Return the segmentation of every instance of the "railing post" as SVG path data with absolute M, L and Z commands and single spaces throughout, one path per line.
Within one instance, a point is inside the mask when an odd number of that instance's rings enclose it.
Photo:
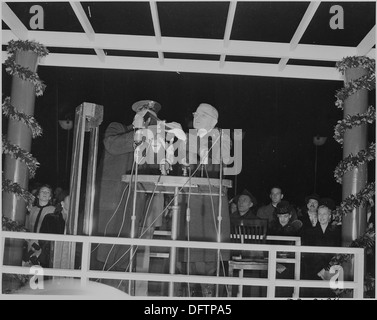
M 191 243 L 187 245 L 185 241 L 172 240 L 160 240 L 132 239 L 78 236 L 68 235 L 53 235 L 16 232 L 6 232 L 0 233 L 0 281 L 3 273 L 28 274 L 30 268 L 15 266 L 3 266 L 4 258 L 2 254 L 6 239 L 38 239 L 52 241 L 62 241 L 83 243 L 81 262 L 81 270 L 69 270 L 64 268 L 58 268 L 54 270 L 49 268 L 45 270 L 45 274 L 53 276 L 74 278 L 80 277 L 82 287 L 87 286 L 89 278 L 100 278 L 106 274 L 102 271 L 90 271 L 90 266 L 91 246 L 92 242 L 123 245 L 129 245 L 152 246 L 160 247 L 164 246 L 173 248 L 188 247 L 217 249 L 219 245 L 206 242 L 192 245 Z M 291 279 L 291 284 L 286 280 L 282 281 L 276 280 L 277 251 L 295 252 L 300 264 L 300 256 L 302 252 L 332 253 L 337 251 L 341 254 L 349 254 L 353 255 L 353 281 L 345 281 L 345 288 L 353 288 L 354 292 L 353 299 L 363 299 L 364 289 L 364 249 L 360 248 L 312 247 L 299 247 L 297 241 L 295 246 L 286 246 L 288 247 L 269 245 L 255 245 L 257 251 L 269 251 L 268 279 L 252 279 L 248 278 L 233 280 L 226 277 L 209 277 L 208 283 L 230 285 L 263 286 L 267 286 L 267 299 L 273 299 L 276 295 L 275 291 L 276 283 L 282 283 L 279 285 L 287 285 L 291 287 L 311 286 L 312 280 L 295 280 Z M 129 279 L 132 281 L 160 281 L 173 284 L 179 282 L 196 282 L 201 281 L 206 282 L 205 277 L 180 275 L 177 277 L 174 273 L 166 274 L 144 274 L 142 278 L 135 273 L 130 275 L 130 278 L 126 277 L 124 273 L 115 273 L 110 277 L 113 279 Z M 250 250 L 250 244 L 221 243 L 221 248 L 225 250 Z M 316 281 L 315 287 L 326 287 L 328 283 L 325 281 Z M 1 280 L 0 283 L 0 296 L 2 295 L 1 286 Z
M 171 238 L 172 240 L 176 240 L 178 236 L 178 232 L 179 206 L 179 192 L 178 187 L 175 187 L 174 198 L 174 202 L 172 208 L 172 231 Z M 171 247 L 170 250 L 169 272 L 171 274 L 175 274 L 176 270 L 177 248 L 175 247 Z M 175 293 L 175 282 L 170 282 L 169 285 L 169 297 L 173 297 Z
M 274 285 L 276 278 L 276 257 L 277 251 L 273 248 L 272 247 L 269 251 L 268 268 L 268 279 L 269 283 L 267 289 L 267 298 L 274 298 L 275 296 L 275 285 Z
M 295 252 L 295 262 L 294 279 L 296 280 L 300 280 L 301 262 L 301 252 Z M 299 293 L 300 289 L 299 285 L 294 287 L 293 298 L 299 298 Z
M 90 242 L 88 238 L 87 238 L 82 241 L 82 248 L 81 267 L 81 275 L 82 273 L 81 280 L 81 285 L 82 287 L 86 287 L 88 283 L 88 279 L 86 273 L 89 271 L 90 267 L 90 258 L 91 254 L 90 249 Z
M 0 239 L 0 297 L 3 293 L 2 290 L 3 277 L 3 273 L 2 269 L 3 265 L 3 260 L 5 248 L 5 238 L 1 236 Z M 1 230 L 0 233 L 1 235 Z
M 354 254 L 354 277 L 353 281 L 357 283 L 358 285 L 358 289 L 354 289 L 353 292 L 353 298 L 359 299 L 363 299 L 364 297 L 364 253 L 361 248 L 359 251 Z

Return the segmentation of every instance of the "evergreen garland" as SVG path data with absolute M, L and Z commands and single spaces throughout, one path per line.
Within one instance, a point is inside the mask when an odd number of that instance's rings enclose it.
M 368 148 L 367 150 L 363 150 L 359 151 L 356 155 L 353 155 L 352 153 L 345 158 L 339 163 L 334 172 L 334 178 L 335 176 L 337 182 L 341 184 L 342 182 L 342 177 L 346 172 L 350 171 L 363 164 L 367 162 L 371 161 L 375 159 L 375 143 L 371 143 Z
M 31 208 L 35 199 L 35 197 L 27 190 L 23 188 L 17 183 L 5 178 L 3 174 L 2 181 L 2 190 L 5 192 L 11 193 L 15 194 L 17 198 L 22 198 L 27 204 L 29 209 Z
M 4 216 L 2 216 L 2 230 L 5 231 L 9 231 L 24 232 L 28 232 L 29 230 L 23 226 L 23 225 L 16 221 L 14 221 Z
M 376 115 L 376 111 L 374 107 L 370 106 L 367 111 L 366 113 L 362 114 L 351 115 L 347 115 L 344 120 L 339 120 L 337 125 L 335 127 L 334 133 L 334 138 L 338 143 L 343 144 L 343 140 L 344 134 L 347 129 L 350 129 L 355 126 L 359 126 L 367 123 L 371 124 L 375 121 Z
M 15 75 L 21 79 L 23 80 L 30 81 L 34 86 L 36 95 L 39 96 L 43 95 L 46 85 L 42 82 L 37 74 L 27 68 L 21 66 L 15 62 L 15 57 L 13 56 L 9 56 L 7 60 L 5 61 L 6 71 L 11 76 Z
M 49 52 L 46 47 L 39 43 L 35 41 L 23 40 L 10 40 L 7 47 L 7 51 L 10 55 L 14 55 L 17 51 L 31 51 L 35 52 L 38 56 L 39 57 L 43 57 L 47 56 Z
M 39 124 L 37 122 L 35 118 L 31 116 L 19 111 L 11 104 L 10 97 L 6 97 L 3 103 L 2 107 L 2 111 L 5 116 L 13 120 L 21 121 L 22 122 L 26 125 L 28 126 L 32 133 L 32 137 L 35 138 L 42 135 L 43 131 Z
M 363 68 L 367 70 L 367 74 L 355 80 L 348 82 L 343 89 L 337 92 L 336 97 L 337 97 L 336 106 L 343 108 L 344 101 L 353 94 L 360 90 L 364 89 L 371 90 L 375 88 L 375 60 L 364 56 L 356 56 L 354 57 L 347 57 L 336 63 L 336 67 L 343 75 L 348 68 Z M 342 203 L 336 209 L 334 213 L 335 219 L 340 223 L 343 216 L 347 214 L 357 207 L 362 206 L 375 194 L 375 183 L 367 183 L 365 187 L 355 195 L 352 194 L 342 201 Z M 337 182 L 341 183 L 342 177 L 346 172 L 354 169 L 360 165 L 375 159 L 375 145 L 374 143 L 369 146 L 367 150 L 362 150 L 356 155 L 350 155 L 341 161 L 334 171 L 334 175 Z M 365 114 L 348 115 L 335 126 L 335 133 L 334 138 L 338 143 L 342 144 L 345 131 L 353 127 L 368 123 L 373 123 L 375 120 L 375 109 L 370 106 Z
M 15 61 L 15 56 L 18 51 L 31 51 L 37 54 L 38 57 L 43 57 L 48 54 L 48 50 L 42 45 L 35 41 L 23 40 L 12 40 L 8 42 L 7 50 L 9 56 L 5 63 L 7 73 L 12 76 L 16 76 L 25 81 L 31 82 L 35 88 L 35 94 L 38 96 L 42 95 L 46 87 L 39 78 L 36 72 L 30 70 L 19 65 Z M 13 120 L 20 121 L 29 127 L 32 133 L 32 137 L 35 138 L 42 135 L 42 130 L 35 118 L 17 110 L 17 106 L 12 106 L 10 96 L 4 99 L 2 106 L 2 111 L 5 116 Z M 16 145 L 10 143 L 4 135 L 2 137 L 2 150 L 3 154 L 8 154 L 13 158 L 23 162 L 28 168 L 30 177 L 34 177 L 36 171 L 39 165 L 37 161 L 30 153 Z M 27 203 L 27 208 L 30 209 L 34 201 L 34 196 L 18 183 L 5 178 L 3 173 L 2 182 L 2 191 L 15 194 L 17 198 L 22 199 Z
M 12 144 L 6 139 L 4 135 L 2 137 L 2 148 L 3 154 L 9 154 L 12 158 L 17 159 L 25 163 L 29 170 L 29 175 L 32 179 L 35 175 L 35 173 L 39 164 L 35 158 L 28 152 L 19 147 L 18 145 Z
M 337 69 L 344 74 L 348 68 L 363 68 L 367 70 L 367 74 L 346 84 L 344 88 L 338 91 L 336 95 L 337 100 L 334 105 L 342 109 L 346 99 L 358 91 L 363 89 L 370 90 L 375 89 L 375 60 L 364 56 L 360 57 L 355 57 L 347 57 L 336 64 Z M 375 182 L 365 184 L 367 185 L 355 195 L 353 193 L 343 200 L 333 213 L 333 217 L 336 222 L 341 223 L 343 217 L 354 209 L 360 207 L 365 207 L 372 199 L 375 193 Z M 360 150 L 356 155 L 350 154 L 339 163 L 334 172 L 334 177 L 338 183 L 342 183 L 342 178 L 346 172 L 350 171 L 370 161 L 375 160 L 375 143 L 371 143 L 366 150 Z M 338 143 L 343 144 L 343 139 L 345 131 L 354 127 L 369 123 L 375 122 L 376 112 L 374 107 L 370 106 L 365 114 L 348 115 L 335 126 L 335 133 L 334 138 Z M 367 229 L 365 233 L 351 243 L 350 247 L 365 248 L 365 255 L 374 255 L 375 241 L 375 225 Z M 366 273 L 364 279 L 364 294 L 368 292 L 374 292 L 375 286 L 375 279 L 373 275 Z M 333 257 L 329 265 L 340 265 L 350 261 L 353 256 L 349 254 L 339 254 Z M 338 289 L 334 291 L 338 296 L 349 291 L 349 289 L 341 290 Z

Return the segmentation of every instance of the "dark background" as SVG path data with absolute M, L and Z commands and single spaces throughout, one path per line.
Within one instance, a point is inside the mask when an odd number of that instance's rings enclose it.
M 41 164 L 34 179 L 30 183 L 41 182 L 68 188 L 69 176 L 65 169 L 70 166 L 73 131 L 69 133 L 58 126 L 58 119 L 74 119 L 75 108 L 84 102 L 96 103 L 104 106 L 104 118 L 100 128 L 101 137 L 109 122 L 120 121 L 131 124 L 134 114 L 130 106 L 138 100 L 147 99 L 158 101 L 162 106 L 159 117 L 168 121 L 178 121 L 184 126 L 188 118 L 201 102 L 211 103 L 220 111 L 219 127 L 227 129 L 244 129 L 242 172 L 234 180 L 237 192 L 241 192 L 245 188 L 255 195 L 260 204 L 269 202 L 268 194 L 272 185 L 282 186 L 286 199 L 298 205 L 302 205 L 306 196 L 314 191 L 315 146 L 312 138 L 317 135 L 328 137 L 326 143 L 318 149 L 317 191 L 320 195 L 333 198 L 338 205 L 341 200 L 341 185 L 335 182 L 333 175 L 334 169 L 342 158 L 342 147 L 333 139 L 335 123 L 343 118 L 342 111 L 335 106 L 335 93 L 344 86 L 340 81 L 311 80 L 267 77 L 184 73 L 50 67 L 39 66 L 38 73 L 47 86 L 44 95 L 36 98 L 35 117 L 44 130 L 43 136 L 33 140 L 31 152 Z M 290 3 L 256 2 L 252 7 L 247 3 L 239 2 L 230 39 L 261 41 L 289 42 L 309 3 L 305 2 Z M 158 2 L 162 36 L 174 36 L 223 39 L 228 3 L 212 3 L 183 4 Z M 300 42 L 311 44 L 357 46 L 375 23 L 375 3 L 339 3 L 345 8 L 345 30 L 330 30 L 328 23 L 330 6 L 337 3 L 322 3 Z M 111 4 L 83 2 L 86 13 L 91 6 L 91 21 L 96 32 L 153 35 L 153 27 L 148 3 Z M 68 3 L 56 4 L 42 2 L 46 15 L 45 30 L 83 32 Z M 27 11 L 33 3 L 8 3 L 12 9 L 26 25 L 30 15 Z M 3 65 L 3 99 L 10 94 L 11 77 L 6 74 Z M 368 141 L 375 141 L 375 126 L 370 124 Z M 374 163 L 369 165 L 369 178 L 374 179 Z M 310 64 L 305 61 L 290 60 L 289 64 Z M 317 62 L 321 65 L 335 67 L 335 62 Z M 369 102 L 374 105 L 375 94 L 371 91 Z M 47 48 L 52 52 L 65 52 L 60 48 Z M 3 118 L 3 132 L 6 132 L 7 121 Z M 175 58 L 174 54 L 166 53 L 165 58 Z M 264 61 L 259 62 L 277 63 L 279 59 Z M 227 57 L 228 60 L 241 61 L 236 57 Z M 235 191 L 234 187 L 230 192 L 231 197 Z M 3 29 L 8 28 L 3 21 Z M 249 57 L 250 62 L 257 60 Z
M 35 117 L 44 130 L 43 136 L 33 140 L 31 151 L 41 164 L 33 180 L 67 187 L 67 176 L 65 172 L 67 139 L 70 138 L 69 147 L 72 147 L 72 130 L 68 138 L 68 132 L 59 127 L 57 120 L 67 118 L 74 119 L 74 109 L 84 101 L 104 105 L 104 118 L 100 128 L 100 136 L 111 121 L 123 121 L 127 124 L 131 124 L 134 114 L 130 107 L 136 100 L 147 99 L 158 101 L 162 106 L 159 117 L 168 121 L 178 121 L 184 126 L 186 120 L 201 102 L 208 102 L 217 107 L 220 113 L 219 126 L 225 129 L 244 129 L 242 172 L 237 178 L 237 189 L 240 193 L 245 187 L 256 196 L 259 202 L 268 202 L 269 187 L 276 184 L 281 185 L 287 198 L 296 203 L 302 202 L 305 196 L 314 191 L 315 146 L 312 138 L 317 135 L 328 137 L 326 143 L 318 148 L 317 193 L 341 201 L 341 185 L 335 182 L 333 171 L 342 157 L 342 147 L 333 138 L 333 129 L 338 120 L 342 120 L 342 111 L 335 106 L 335 92 L 343 86 L 340 82 L 257 77 L 168 73 L 133 71 L 87 70 L 63 68 L 40 67 L 38 73 L 47 86 L 44 96 L 36 98 Z M 10 92 L 10 76 L 3 76 L 4 93 Z M 374 126 L 370 126 L 370 140 L 374 140 Z M 374 102 L 373 92 L 369 101 Z M 70 152 L 67 158 L 70 164 Z M 235 190 L 230 190 L 231 197 Z M 369 175 L 375 177 L 373 171 Z

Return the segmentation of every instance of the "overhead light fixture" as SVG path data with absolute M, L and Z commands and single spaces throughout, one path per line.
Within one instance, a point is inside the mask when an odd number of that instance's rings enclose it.
M 67 120 L 60 120 L 58 121 L 61 128 L 65 130 L 71 130 L 73 127 L 73 121 L 69 119 L 65 119 Z

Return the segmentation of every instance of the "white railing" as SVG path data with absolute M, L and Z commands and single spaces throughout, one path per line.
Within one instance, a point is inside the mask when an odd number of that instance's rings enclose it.
M 308 287 L 315 288 L 329 288 L 329 282 L 319 280 L 300 280 L 299 274 L 300 266 L 300 257 L 302 253 L 322 253 L 349 254 L 353 255 L 353 281 L 342 281 L 343 289 L 353 289 L 353 299 L 363 299 L 364 275 L 364 249 L 360 248 L 338 247 L 312 247 L 296 245 L 247 244 L 186 241 L 147 239 L 115 238 L 109 237 L 79 236 L 48 234 L 40 234 L 17 232 L 1 231 L 0 262 L 0 286 L 2 285 L 2 274 L 19 274 L 30 275 L 30 268 L 26 267 L 3 265 L 3 255 L 5 243 L 5 239 L 25 239 L 58 241 L 82 243 L 81 270 L 43 268 L 44 276 L 73 277 L 81 279 L 81 285 L 85 287 L 91 279 L 108 279 L 150 281 L 176 283 L 200 283 L 245 286 L 267 286 L 267 298 L 275 298 L 275 287 L 295 287 L 293 298 L 298 298 L 298 288 Z M 102 271 L 90 270 L 91 244 L 107 244 L 181 248 L 202 248 L 216 250 L 259 251 L 268 252 L 268 278 L 239 278 L 223 276 L 205 276 L 173 274 Z M 278 262 L 296 263 L 295 279 L 276 279 L 276 266 Z M 284 259 L 277 256 L 277 252 L 295 252 L 295 259 Z M 296 244 L 300 243 L 298 239 L 294 237 L 287 239 L 287 237 L 269 237 L 269 240 L 284 240 L 295 241 Z M 4 297 L 2 287 L 0 288 L 0 296 Z

